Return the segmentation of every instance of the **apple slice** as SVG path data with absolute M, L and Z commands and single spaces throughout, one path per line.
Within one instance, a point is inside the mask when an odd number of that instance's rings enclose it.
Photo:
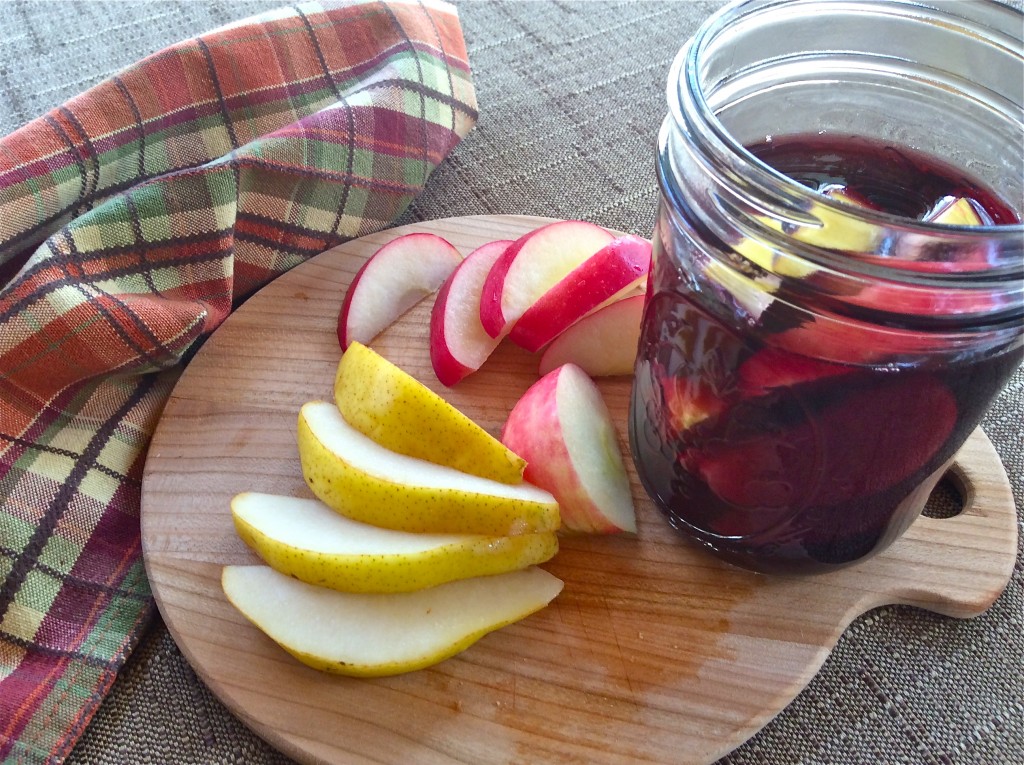
M 757 396 L 766 394 L 780 388 L 812 382 L 822 379 L 855 371 L 857 367 L 792 353 L 776 347 L 768 346 L 759 350 L 741 364 L 737 373 L 738 388 L 744 396 Z
M 644 294 L 632 296 L 616 301 L 590 314 L 574 324 L 552 341 L 541 357 L 538 373 L 542 376 L 567 363 L 575 364 L 592 377 L 632 374 L 640 335 L 641 321 L 646 299 Z
M 502 441 L 527 460 L 526 479 L 549 491 L 558 499 L 564 526 L 571 531 L 608 533 L 636 531 L 635 511 L 629 483 L 611 416 L 594 382 L 578 366 L 567 364 L 544 376 L 528 389 L 512 410 L 502 432 Z
M 508 484 L 516 484 L 522 481 L 525 462 L 472 420 L 410 375 L 361 343 L 353 342 L 340 360 L 335 379 L 334 394 L 337 407 L 348 424 L 383 447 L 401 454 L 447 466 L 463 472 Z
M 338 320 L 338 339 L 343 350 L 354 341 L 367 343 L 423 298 L 437 290 L 462 260 L 460 253 L 446 240 L 433 234 L 415 233 L 398 237 L 380 248 L 365 262 L 349 285 Z
M 516 320 L 548 290 L 588 258 L 616 238 L 603 228 L 584 221 L 559 221 L 541 227 L 516 240 L 495 263 L 485 281 L 480 300 L 480 314 L 482 327 L 494 339 L 507 333 Z
M 347 423 L 335 405 L 327 402 L 309 402 L 301 408 L 298 423 L 298 446 L 303 475 L 313 494 L 334 510 L 354 520 L 382 527 L 412 532 L 513 535 L 554 531 L 559 527 L 559 507 L 551 493 L 527 483 L 510 485 L 478 477 L 447 467 L 390 451 L 364 435 Z
M 509 240 L 498 240 L 481 246 L 468 255 L 443 284 L 435 300 L 431 316 L 430 333 L 430 352 L 432 365 L 439 382 L 450 387 L 480 368 L 498 345 L 503 335 L 492 337 L 484 330 L 480 318 L 480 302 L 484 283 L 493 265 L 513 242 Z
M 548 605 L 564 587 L 560 579 L 538 568 L 453 582 L 417 592 L 390 594 L 345 593 L 304 583 L 264 566 L 226 566 L 222 572 L 222 587 L 229 601 L 254 625 L 302 663 L 319 670 L 350 676 L 374 677 L 394 675 L 428 667 L 461 652 L 488 633 L 522 619 Z
M 555 532 L 509 536 L 418 534 L 381 528 L 357 522 L 336 513 L 318 500 L 248 492 L 233 497 L 231 507 L 235 527 L 240 537 L 275 570 L 308 583 L 348 592 L 408 592 L 475 576 L 492 575 L 520 569 L 549 560 L 559 550 Z
M 951 437 L 956 424 L 957 404 L 952 392 L 937 378 L 924 376 L 898 376 L 869 387 L 861 386 L 788 423 L 779 423 L 774 429 L 710 443 L 702 450 L 687 450 L 682 462 L 696 471 L 714 493 L 729 503 L 752 510 L 784 510 L 789 512 L 808 507 L 826 507 L 849 501 L 857 496 L 872 496 L 897 484 L 928 465 Z
M 637 236 L 625 236 L 613 240 L 571 271 L 536 300 L 510 328 L 509 339 L 530 352 L 536 352 L 583 317 L 624 297 L 645 282 L 651 263 L 651 243 Z
M 661 379 L 662 395 L 669 423 L 676 433 L 683 433 L 705 421 L 722 413 L 726 407 L 725 401 L 718 395 L 712 384 L 700 375 L 664 375 Z

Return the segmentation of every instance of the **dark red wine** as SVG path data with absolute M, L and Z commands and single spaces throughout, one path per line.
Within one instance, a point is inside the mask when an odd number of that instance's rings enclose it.
M 1020 219 L 1013 209 L 997 195 L 953 166 L 902 148 L 884 145 L 857 137 L 806 136 L 777 139 L 746 147 L 759 159 L 785 175 L 818 192 L 842 191 L 868 207 L 907 218 L 923 220 L 931 218 L 951 199 L 966 199 L 985 225 L 1003 225 L 1019 223 Z
M 887 334 L 854 322 L 827 324 L 776 299 L 749 322 L 723 322 L 714 289 L 698 289 L 665 251 L 695 245 L 683 236 L 671 241 L 672 225 L 659 225 L 633 395 L 630 437 L 635 459 L 646 490 L 668 515 L 670 522 L 741 566 L 773 572 L 830 570 L 866 557 L 895 539 L 913 521 L 943 470 L 1021 360 L 1021 349 L 933 365 L 895 365 Z M 751 150 L 778 170 L 820 191 L 840 189 L 848 201 L 907 217 L 924 218 L 953 200 L 966 200 L 985 222 L 1017 222 L 1015 212 L 992 192 L 954 170 L 921 157 L 856 140 L 813 139 L 777 141 Z M 899 333 L 899 342 L 914 346 L 913 332 Z

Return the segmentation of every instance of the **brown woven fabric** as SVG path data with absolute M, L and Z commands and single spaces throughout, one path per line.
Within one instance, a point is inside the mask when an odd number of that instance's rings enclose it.
M 585 219 L 646 236 L 652 232 L 657 194 L 653 166 L 655 132 L 664 114 L 664 80 L 670 60 L 694 27 L 721 2 L 582 3 L 464 2 L 459 5 L 481 111 L 477 127 L 435 173 L 402 222 L 481 213 L 521 213 Z M 993 608 L 978 619 L 960 621 L 905 607 L 879 608 L 854 622 L 809 687 L 757 736 L 722 761 L 734 765 L 849 765 L 874 763 L 1008 765 L 1024 761 L 1024 555 L 1019 555 L 1011 584 Z M 168 3 L 14 3 L 5 6 L 0 32 L 0 132 L 7 132 L 148 52 L 272 4 Z M 289 762 L 250 733 L 217 702 L 188 667 L 161 624 L 155 624 L 135 653 L 68 762 L 83 765 L 138 763 L 284 763 Z M 1024 505 L 1024 371 L 1019 371 L 984 423 L 1012 479 L 1018 512 Z

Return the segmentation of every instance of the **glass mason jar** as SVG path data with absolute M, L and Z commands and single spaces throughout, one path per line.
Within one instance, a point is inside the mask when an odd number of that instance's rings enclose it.
M 659 135 L 658 173 L 662 191 L 629 420 L 631 448 L 643 485 L 674 526 L 733 563 L 756 570 L 797 573 L 827 571 L 865 559 L 885 548 L 912 523 L 955 454 L 1024 356 L 1024 172 L 1022 14 L 995 2 L 969 3 L 922 0 L 754 0 L 727 7 L 706 22 L 676 58 L 668 82 L 669 113 Z M 860 171 L 878 194 L 874 200 L 829 183 L 835 151 L 860 160 Z M 949 192 L 931 217 L 911 217 L 903 203 L 926 187 Z M 798 173 L 783 174 L 768 164 L 775 146 Z

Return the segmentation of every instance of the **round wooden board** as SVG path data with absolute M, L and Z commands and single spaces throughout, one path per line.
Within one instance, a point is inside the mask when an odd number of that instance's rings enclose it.
M 340 353 L 334 325 L 345 289 L 364 259 L 393 237 L 414 231 L 437 232 L 466 254 L 487 240 L 515 238 L 548 220 L 513 216 L 481 216 L 434 221 L 382 232 L 329 250 L 274 281 L 229 318 L 191 362 L 171 396 L 151 446 L 143 483 L 142 532 L 147 569 L 163 619 L 196 672 L 228 707 L 268 742 L 301 762 L 322 763 L 709 763 L 743 742 L 790 702 L 814 675 L 846 626 L 862 612 L 883 604 L 908 603 L 962 618 L 983 612 L 1006 586 L 1016 555 L 1016 515 L 1008 482 L 991 443 L 978 430 L 964 447 L 952 471 L 963 493 L 966 510 L 951 520 L 920 518 L 888 552 L 856 568 L 812 578 L 766 577 L 728 567 L 691 545 L 668 527 L 633 478 L 640 530 L 636 537 L 565 537 L 559 555 L 545 567 L 566 582 L 554 604 L 525 620 L 485 637 L 462 654 L 430 669 L 392 678 L 361 680 L 321 674 L 296 662 L 246 621 L 226 600 L 219 584 L 222 565 L 257 561 L 233 531 L 228 503 L 233 494 L 247 490 L 307 496 L 295 448 L 296 411 L 307 400 L 328 399 Z M 512 404 L 536 378 L 537 359 L 506 342 L 479 372 L 450 390 L 438 384 L 430 365 L 427 338 L 431 300 L 427 299 L 371 344 L 497 435 Z M 624 455 L 628 379 L 600 380 L 603 393 L 617 421 Z

